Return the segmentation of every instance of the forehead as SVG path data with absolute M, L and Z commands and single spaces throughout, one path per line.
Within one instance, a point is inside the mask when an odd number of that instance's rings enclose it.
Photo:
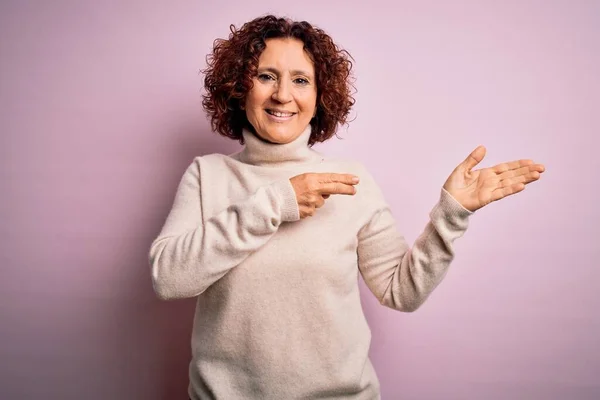
M 291 38 L 274 38 L 265 40 L 266 47 L 259 58 L 259 67 L 273 67 L 281 70 L 302 69 L 313 72 L 313 63 L 308 54 L 303 47 L 303 42 L 297 39 Z

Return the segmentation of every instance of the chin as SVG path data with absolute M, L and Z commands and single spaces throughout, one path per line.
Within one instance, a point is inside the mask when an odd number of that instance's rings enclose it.
M 299 136 L 301 132 L 292 132 L 289 130 L 274 130 L 269 132 L 265 135 L 260 135 L 265 139 L 271 142 L 279 144 L 285 144 L 293 141 Z

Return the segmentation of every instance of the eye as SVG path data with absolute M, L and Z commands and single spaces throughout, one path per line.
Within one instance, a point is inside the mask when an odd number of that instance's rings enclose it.
M 258 77 L 259 80 L 263 81 L 267 81 L 272 80 L 274 79 L 272 75 L 266 74 L 259 74 Z
M 303 78 L 298 78 L 294 80 L 294 82 L 301 85 L 305 85 L 309 83 L 308 80 L 307 80 Z

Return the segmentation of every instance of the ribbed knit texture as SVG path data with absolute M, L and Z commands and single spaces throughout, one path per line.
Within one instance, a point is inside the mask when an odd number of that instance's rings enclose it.
M 189 394 L 192 400 L 380 399 L 379 382 L 368 356 L 371 336 L 361 305 L 358 286 L 359 273 L 381 304 L 405 312 L 414 311 L 424 302 L 446 274 L 454 255 L 453 242 L 465 233 L 471 213 L 442 188 L 422 233 L 410 248 L 398 230 L 391 211 L 374 179 L 359 162 L 326 159 L 307 145 L 310 133 L 309 127 L 295 142 L 283 145 L 269 144 L 244 131 L 245 145 L 240 152 L 230 155 L 212 154 L 195 158 L 183 175 L 175 196 L 172 208 L 159 235 L 152 243 L 149 254 L 153 284 L 158 297 L 165 299 L 197 297 L 192 338 Z M 313 217 L 301 219 L 290 177 L 309 172 L 351 173 L 360 176 L 356 196 L 332 195 Z

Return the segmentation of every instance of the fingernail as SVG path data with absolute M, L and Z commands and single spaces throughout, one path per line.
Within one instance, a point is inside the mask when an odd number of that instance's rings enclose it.
M 355 176 L 355 177 L 352 178 L 352 182 L 354 183 L 358 183 L 359 182 L 359 178 Z

